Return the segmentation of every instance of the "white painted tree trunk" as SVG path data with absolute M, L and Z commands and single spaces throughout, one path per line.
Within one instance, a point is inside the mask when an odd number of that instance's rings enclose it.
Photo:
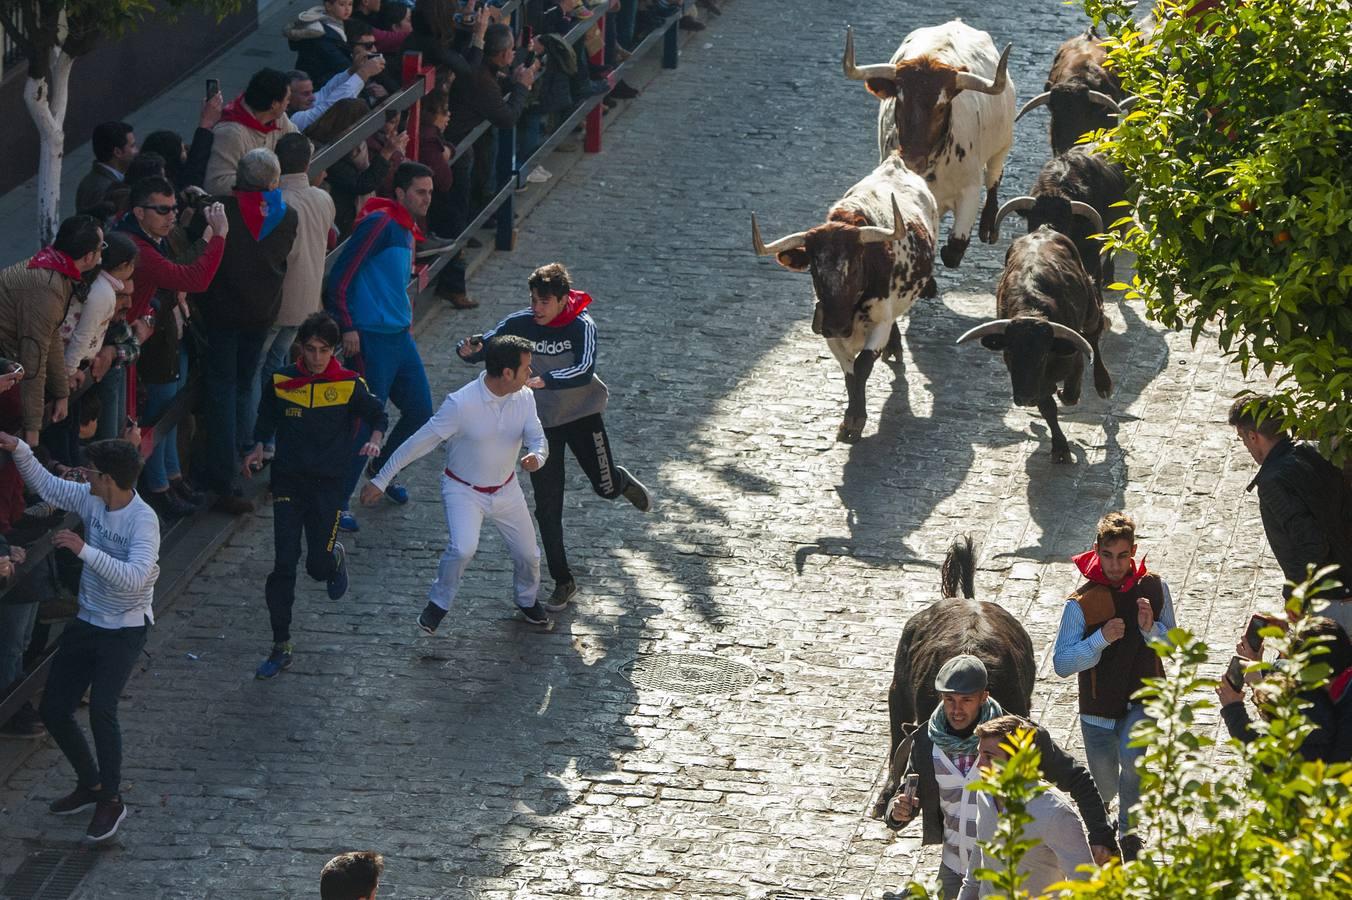
M 25 103 L 39 134 L 40 140 L 37 192 L 38 206 L 38 229 L 40 245 L 47 245 L 54 239 L 60 220 L 61 173 L 64 154 L 64 122 L 67 106 L 69 79 L 74 59 L 58 47 L 51 50 L 50 80 L 28 77 L 24 90 Z

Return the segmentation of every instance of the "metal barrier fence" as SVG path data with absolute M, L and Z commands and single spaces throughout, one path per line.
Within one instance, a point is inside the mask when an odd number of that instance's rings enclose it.
M 581 123 L 585 122 L 584 151 L 594 153 L 601 151 L 603 93 L 584 99 L 542 142 L 525 162 L 516 159 L 516 129 L 498 129 L 495 193 L 461 233 L 443 246 L 416 254 L 427 263 L 416 264 L 409 288 L 412 300 L 422 293 L 491 216 L 498 214 L 495 245 L 498 250 L 513 250 L 514 196 L 517 180 L 541 163 Z M 420 53 L 405 54 L 403 73 L 405 87 L 388 97 L 338 139 L 316 152 L 309 170 L 314 177 L 342 159 L 384 126 L 387 111 L 409 111 L 409 159 L 416 159 L 419 120 L 417 103 L 432 89 L 435 69 L 422 64 Z M 200 373 L 193 375 L 172 402 L 153 422 L 143 423 L 142 455 L 147 458 L 156 446 L 189 417 L 197 402 L 202 380 Z M 27 547 L 27 558 L 0 591 L 0 604 L 33 581 L 44 577 L 55 531 L 75 527 L 81 520 L 69 512 L 62 522 Z M 660 42 L 663 46 L 662 67 L 673 70 L 678 64 L 677 24 L 682 11 L 665 19 L 632 50 L 629 58 L 612 70 L 611 78 L 617 82 Z M 7 722 L 18 709 L 42 689 L 54 650 L 53 642 L 25 679 L 8 696 L 0 697 L 0 723 Z M 574 48 L 594 28 L 601 29 L 607 47 L 614 47 L 614 30 L 605 28 L 610 11 L 579 23 L 561 37 Z M 455 147 L 456 157 L 467 150 L 492 127 L 485 121 L 466 135 Z M 515 33 L 523 0 L 509 0 L 500 7 L 504 15 L 510 15 Z M 345 241 L 326 255 L 326 273 L 344 247 Z M 72 395 L 72 403 L 94 386 L 91 382 Z M 590 62 L 601 63 L 600 54 L 594 54 Z

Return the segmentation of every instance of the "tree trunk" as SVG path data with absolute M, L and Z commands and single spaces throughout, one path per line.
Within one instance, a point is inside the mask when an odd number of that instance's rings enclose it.
M 48 244 L 54 239 L 59 224 L 62 162 L 64 157 L 64 121 L 67 106 L 69 79 L 74 59 L 58 47 L 50 50 L 50 77 L 41 79 L 27 78 L 24 90 L 24 101 L 40 136 L 40 151 L 37 188 L 38 206 L 38 230 L 40 246 Z

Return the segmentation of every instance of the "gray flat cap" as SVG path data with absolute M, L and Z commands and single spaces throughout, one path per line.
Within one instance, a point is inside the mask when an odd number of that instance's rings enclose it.
M 988 674 L 983 662 L 978 658 L 968 653 L 952 658 L 942 666 L 937 675 L 934 684 L 935 690 L 941 693 L 951 693 L 970 694 L 986 691 L 988 683 Z

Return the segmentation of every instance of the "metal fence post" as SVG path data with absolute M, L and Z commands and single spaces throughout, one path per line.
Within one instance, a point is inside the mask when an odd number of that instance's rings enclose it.
M 599 153 L 602 149 L 602 135 L 604 108 L 603 104 L 598 103 L 587 116 L 584 139 L 584 150 L 588 153 Z M 588 59 L 589 65 L 602 66 L 605 62 L 605 38 L 608 15 L 600 19 L 596 26 L 602 37 L 602 49 L 589 55 Z
M 679 51 L 678 43 L 679 33 L 678 24 L 670 24 L 664 35 L 662 57 L 662 68 L 667 69 L 674 69 L 678 67 Z
M 496 165 L 496 189 L 500 190 L 506 185 L 517 178 L 516 163 L 516 128 L 498 129 Z M 514 212 L 514 197 L 510 192 L 496 213 L 497 220 L 495 244 L 497 250 L 508 251 L 513 250 Z
M 409 160 L 418 161 L 420 125 L 420 102 L 411 106 L 408 110 L 406 128 L 409 139 L 404 155 Z M 411 51 L 403 54 L 402 61 L 402 83 L 406 87 L 421 79 L 429 76 L 423 72 L 421 52 Z

